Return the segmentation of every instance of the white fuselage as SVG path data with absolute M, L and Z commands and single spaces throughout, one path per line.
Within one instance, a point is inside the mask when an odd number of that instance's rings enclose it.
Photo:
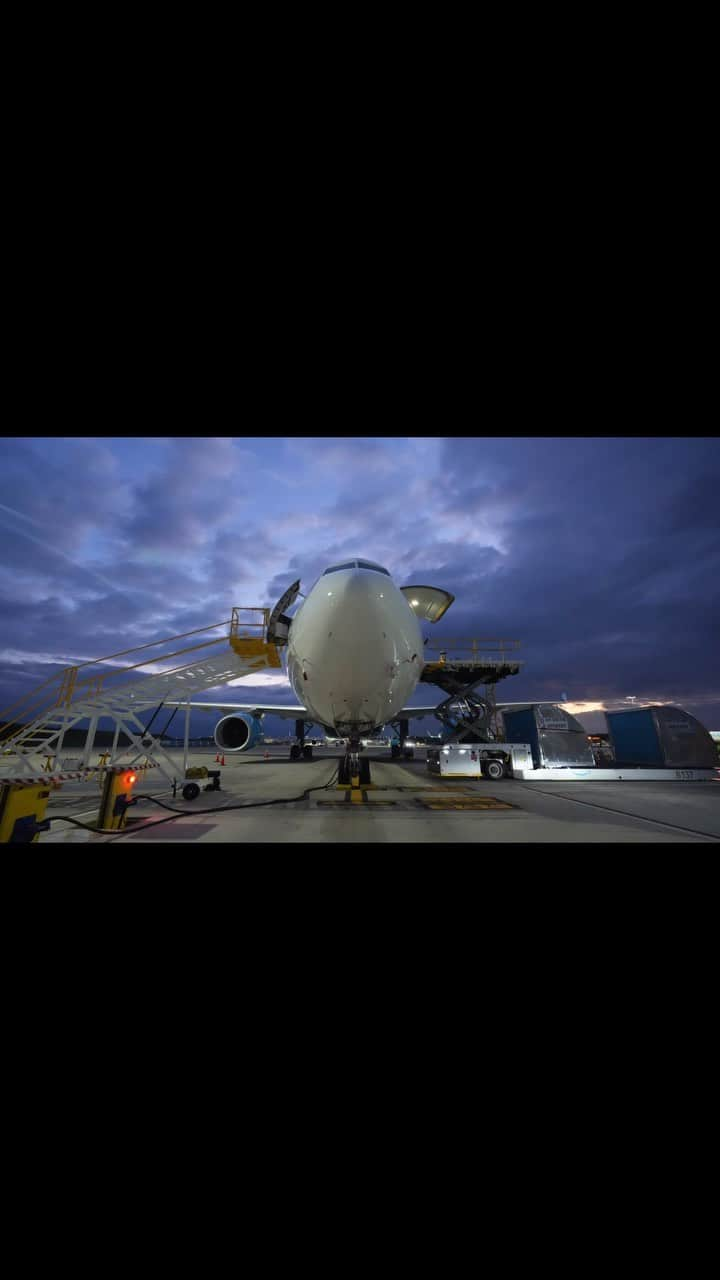
M 415 689 L 424 665 L 422 636 L 419 622 L 405 597 L 386 572 L 376 569 L 354 567 L 328 571 L 321 576 L 293 618 L 287 645 L 288 675 L 296 695 L 317 722 L 336 728 L 342 734 L 365 731 L 382 725 L 399 712 Z

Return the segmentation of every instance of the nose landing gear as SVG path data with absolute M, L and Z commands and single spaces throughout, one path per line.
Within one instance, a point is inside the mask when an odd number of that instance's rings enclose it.
M 350 739 L 347 746 L 345 756 L 340 762 L 338 773 L 338 786 L 369 786 L 371 781 L 370 761 L 360 754 L 360 739 Z

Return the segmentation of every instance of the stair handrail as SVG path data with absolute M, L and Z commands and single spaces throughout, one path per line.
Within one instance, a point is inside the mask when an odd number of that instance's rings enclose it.
M 233 606 L 231 613 L 229 639 L 250 638 L 241 634 L 240 627 L 253 631 L 261 630 L 261 639 L 265 637 L 271 610 L 267 607 L 249 606 Z M 241 622 L 239 618 L 239 612 L 262 613 L 262 622 Z
M 212 624 L 157 641 L 150 642 L 121 651 L 96 659 L 73 665 L 77 671 L 88 666 L 110 661 L 115 658 L 137 652 L 160 645 L 171 643 L 184 638 L 223 626 L 227 625 L 229 620 L 225 619 L 216 624 Z M 225 636 L 218 639 L 220 640 L 229 638 Z
M 92 678 L 75 686 L 75 698 L 66 704 L 69 709 L 85 701 L 89 701 L 107 691 L 102 688 L 103 682 L 109 677 L 133 670 L 146 663 L 141 663 L 120 668 L 115 671 Z M 61 704 L 56 701 L 48 704 L 41 709 L 37 708 L 32 720 L 16 728 L 14 732 L 6 736 L 0 735 L 0 740 L 6 747 L 16 742 L 29 732 L 38 732 L 40 728 L 32 729 L 38 719 L 45 719 L 52 712 L 60 708 Z M 197 668 L 198 662 L 189 662 L 156 674 L 163 676 L 171 676 Z M 178 656 L 182 653 L 194 651 L 219 643 L 223 643 L 226 638 L 222 637 L 202 645 L 189 647 L 174 654 L 162 655 L 166 657 Z M 122 695 L 125 690 L 121 687 L 110 692 Z
M 199 658 L 154 674 L 164 677 L 176 676 L 201 664 L 203 660 L 202 651 L 217 645 L 227 644 L 231 637 L 241 638 L 241 628 L 260 632 L 264 639 L 270 612 L 269 608 L 252 606 L 233 606 L 231 618 L 170 637 L 145 643 L 99 658 L 68 666 L 50 676 L 0 713 L 0 719 L 9 721 L 0 728 L 0 742 L 7 746 L 28 734 L 37 722 L 48 719 L 53 711 L 60 712 L 109 692 L 123 694 L 123 685 L 110 691 L 106 687 L 107 681 L 145 666 L 150 662 L 163 662 L 192 653 L 200 654 Z M 167 653 L 155 654 L 140 661 L 78 680 L 78 673 L 116 659 L 165 645 L 229 625 L 229 631 L 223 635 Z M 262 622 L 240 622 L 240 612 L 261 614 Z M 30 719 L 18 726 L 17 721 L 8 718 L 19 709 Z M 49 703 L 39 696 L 44 690 L 50 698 Z
M 121 694 L 134 687 L 132 685 L 118 688 L 111 691 L 102 688 L 106 680 L 146 665 L 145 661 L 116 669 L 115 671 L 95 676 L 74 686 L 74 697 L 69 698 L 66 704 L 70 710 L 79 703 L 101 697 L 104 693 Z M 0 734 L 0 740 L 9 746 L 31 730 L 33 725 L 41 716 L 40 708 L 36 708 L 37 712 L 30 722 L 22 725 L 12 733 L 4 737 Z M 180 656 L 186 653 L 199 651 L 225 642 L 226 637 L 220 637 L 201 644 L 187 647 L 174 653 L 161 655 L 162 659 Z M 159 677 L 171 677 L 198 667 L 198 661 L 191 661 L 155 674 Z M 46 716 L 54 710 L 60 708 L 62 704 L 56 701 L 48 704 L 44 707 L 42 714 Z
M 90 681 L 77 684 L 77 673 L 81 670 L 124 656 L 170 643 L 221 627 L 228 626 L 229 620 L 225 618 L 217 623 L 211 624 L 169 637 L 143 644 L 99 658 L 71 665 L 54 673 L 0 712 L 0 720 L 7 721 L 0 729 L 0 742 L 10 743 L 24 733 L 36 719 L 46 715 L 56 707 L 71 706 L 79 690 L 85 690 Z M 101 681 L 113 675 L 145 665 L 141 662 L 117 669 L 100 677 Z M 193 646 L 186 649 L 148 659 L 152 661 L 179 656 L 183 653 L 192 651 Z M 214 639 L 193 648 L 204 648 L 211 644 L 227 642 L 228 635 Z M 19 709 L 29 719 L 18 727 L 14 715 Z M 45 705 L 44 699 L 37 701 L 40 694 L 47 688 L 51 701 Z
M 61 681 L 65 668 L 63 671 L 54 673 L 43 682 L 29 691 L 14 703 L 4 710 L 0 711 L 0 719 L 4 721 L 8 715 L 25 702 L 36 697 L 44 688 L 54 680 Z
M 0 742 L 4 747 L 13 742 L 23 734 L 40 718 L 45 718 L 59 705 L 56 698 L 47 703 L 43 702 L 37 706 L 25 708 L 25 712 L 31 716 L 27 722 L 19 724 L 15 721 L 6 722 L 0 729 Z
M 100 696 L 104 683 L 108 680 L 147 665 L 144 659 L 142 662 L 127 665 L 110 672 L 106 672 L 77 683 L 74 688 L 73 700 L 79 700 L 78 695 L 83 693 L 92 697 Z M 154 657 L 148 660 L 154 662 L 167 660 L 219 644 L 227 643 L 227 637 L 223 636 L 197 645 L 186 647 L 180 650 Z M 190 662 L 168 670 L 154 673 L 158 676 L 168 676 L 196 666 L 197 662 Z M 69 700 L 65 705 L 72 706 Z
M 218 623 L 212 624 L 157 641 L 150 642 L 108 655 L 104 657 L 70 665 L 53 674 L 4 710 L 0 710 L 0 720 L 4 720 L 19 707 L 28 700 L 33 700 L 41 690 L 54 681 L 62 685 L 71 672 L 76 672 L 87 667 L 110 661 L 115 658 L 137 652 L 160 645 L 169 643 L 222 626 L 228 625 L 229 619 L 224 619 Z

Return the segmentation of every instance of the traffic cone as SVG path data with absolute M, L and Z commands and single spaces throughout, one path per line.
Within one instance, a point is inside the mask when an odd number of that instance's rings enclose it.
M 224 753 L 220 761 L 220 763 L 223 767 L 225 764 L 225 760 Z
M 264 757 L 265 761 L 270 759 L 270 755 L 268 751 L 266 749 L 264 753 Z
M 220 752 L 216 753 L 215 761 L 216 763 L 220 761 L 220 757 L 219 753 Z

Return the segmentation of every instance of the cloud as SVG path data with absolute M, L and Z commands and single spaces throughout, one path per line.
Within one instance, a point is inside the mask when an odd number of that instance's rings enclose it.
M 424 631 L 436 642 L 471 636 L 521 638 L 524 669 L 498 689 L 500 697 L 603 702 L 629 694 L 662 700 L 680 697 L 716 716 L 718 634 L 720 630 L 720 450 L 714 439 L 516 439 L 494 430 L 482 437 L 303 439 L 180 438 L 7 441 L 0 490 L 3 562 L 0 568 L 0 647 L 14 657 L 0 658 L 0 704 L 35 673 L 44 679 L 53 658 L 95 657 L 228 617 L 232 604 L 272 605 L 297 576 L 306 592 L 327 565 L 360 554 L 387 566 L 398 583 L 427 583 L 453 591 L 457 600 L 441 623 Z M 275 697 L 289 689 L 270 672 L 257 689 Z

